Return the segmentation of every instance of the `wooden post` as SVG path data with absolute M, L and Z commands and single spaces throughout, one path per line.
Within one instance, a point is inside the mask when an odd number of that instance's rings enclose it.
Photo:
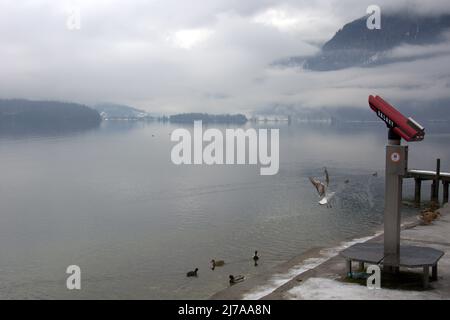
M 421 184 L 422 180 L 419 178 L 415 178 L 415 205 L 419 207 L 420 207 L 421 197 Z
M 437 159 L 436 162 L 436 176 L 433 184 L 435 188 L 434 193 L 434 198 L 430 199 L 433 201 L 438 205 L 439 203 L 439 189 L 440 171 L 440 159 Z
M 447 181 L 443 181 L 443 204 L 448 203 L 449 199 L 449 182 Z
M 436 201 L 436 185 L 435 187 L 436 182 L 437 181 L 433 180 L 431 186 L 431 194 L 430 199 L 432 203 L 435 203 Z

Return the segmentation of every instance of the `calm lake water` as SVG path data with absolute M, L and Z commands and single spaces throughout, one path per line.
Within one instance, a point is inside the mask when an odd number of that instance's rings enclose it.
M 382 224 L 384 176 L 384 147 L 386 140 L 386 130 L 381 123 L 333 125 L 304 125 L 264 124 L 260 127 L 280 127 L 280 170 L 276 176 L 260 176 L 258 166 L 174 166 L 170 160 L 170 152 L 173 145 L 169 135 L 176 127 L 168 124 L 152 123 L 104 122 L 100 128 L 82 133 L 64 133 L 15 135 L 2 132 L 0 138 L 0 298 L 89 299 L 109 298 L 166 299 L 202 299 L 228 286 L 228 274 L 243 274 L 248 277 L 263 272 L 313 247 L 328 247 L 353 238 L 370 234 Z M 410 145 L 410 167 L 432 169 L 438 156 L 442 159 L 443 170 L 450 171 L 450 130 L 428 125 L 426 141 Z M 317 194 L 307 178 L 311 175 L 321 177 L 323 166 L 327 166 L 331 177 L 331 188 L 338 191 L 333 208 L 319 207 Z M 67 265 L 80 265 L 82 272 L 82 291 L 68 291 L 65 286 Z M 211 258 L 226 260 L 226 266 L 213 271 L 208 268 Z M 405 198 L 413 198 L 413 186 L 412 181 L 405 183 Z M 261 253 L 260 266 L 254 267 L 251 258 L 255 249 Z M 199 278 L 186 279 L 185 272 L 199 267 Z M 405 216 L 414 214 L 413 210 L 405 208 Z M 427 184 L 423 197 L 430 197 Z M 371 176 L 377 170 L 378 177 Z

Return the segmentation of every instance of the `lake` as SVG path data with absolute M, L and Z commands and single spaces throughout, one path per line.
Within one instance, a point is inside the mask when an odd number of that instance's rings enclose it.
M 271 270 L 275 266 L 314 247 L 332 247 L 343 241 L 370 234 L 381 227 L 383 219 L 384 165 L 387 130 L 381 123 L 307 124 L 259 123 L 244 127 L 280 128 L 280 169 L 276 176 L 260 176 L 258 166 L 246 165 L 222 166 L 175 166 L 169 158 L 174 143 L 170 141 L 170 133 L 179 126 L 171 124 L 117 121 L 104 121 L 98 129 L 75 133 L 54 132 L 50 134 L 11 134 L 1 131 L 0 140 L 0 298 L 5 299 L 101 299 L 204 299 L 227 287 L 229 274 L 242 274 L 248 277 Z M 446 125 L 429 125 L 424 142 L 410 144 L 410 168 L 434 169 L 436 157 L 442 158 L 442 171 L 450 171 L 450 131 Z M 309 181 L 308 176 L 323 177 L 323 166 L 329 169 L 332 189 L 338 191 L 332 208 L 319 206 L 317 193 Z M 66 267 L 74 264 L 80 266 L 82 274 L 82 290 L 66 290 Z M 211 271 L 209 262 L 212 258 L 226 260 L 226 266 Z M 404 199 L 413 199 L 413 181 L 406 181 Z M 186 278 L 186 272 L 199 267 L 199 278 Z M 251 259 L 255 250 L 259 250 L 260 262 L 256 268 Z M 416 215 L 415 210 L 405 207 L 404 216 Z M 430 197 L 427 183 L 423 193 L 424 200 Z

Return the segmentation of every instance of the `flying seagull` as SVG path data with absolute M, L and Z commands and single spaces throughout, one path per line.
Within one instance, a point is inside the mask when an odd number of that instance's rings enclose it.
M 320 205 L 327 205 L 327 207 L 331 207 L 330 203 L 329 205 L 329 200 L 333 197 L 335 193 L 334 192 L 328 193 L 327 191 L 329 184 L 329 176 L 328 172 L 326 168 L 324 168 L 325 178 L 325 183 L 324 183 L 317 179 L 312 177 L 309 177 L 309 179 L 316 189 L 321 199 L 319 202 Z

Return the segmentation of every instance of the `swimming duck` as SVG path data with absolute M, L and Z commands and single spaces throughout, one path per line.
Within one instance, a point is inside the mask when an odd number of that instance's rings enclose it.
M 193 271 L 191 271 L 187 272 L 187 277 L 197 277 L 198 268 L 197 268 Z
M 212 267 L 211 268 L 213 271 L 215 268 L 216 267 L 220 267 L 224 266 L 225 263 L 224 260 L 218 260 L 212 259 L 211 262 Z
M 245 280 L 245 277 L 241 275 L 236 276 L 230 275 L 229 276 L 229 281 L 230 285 L 234 285 L 235 284 L 241 282 Z
M 259 259 L 258 252 L 259 251 L 255 251 L 253 258 L 255 266 L 259 265 L 257 263 Z

